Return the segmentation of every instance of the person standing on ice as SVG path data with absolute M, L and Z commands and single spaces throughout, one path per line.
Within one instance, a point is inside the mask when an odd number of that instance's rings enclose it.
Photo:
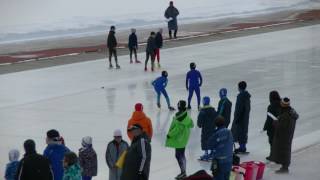
M 24 142 L 24 148 L 25 152 L 24 156 L 20 161 L 15 180 L 52 180 L 54 179 L 54 175 L 52 172 L 51 166 L 49 160 L 45 157 L 37 153 L 36 149 L 36 145 L 34 141 L 30 139 L 29 139 Z M 61 167 L 62 165 L 62 161 L 60 161 Z
M 234 115 L 234 119 L 233 121 L 231 130 L 232 130 L 234 141 L 239 143 L 239 148 L 235 149 L 235 153 L 247 153 L 247 149 L 246 146 L 248 139 L 248 133 L 249 119 L 251 107 L 251 99 L 250 101 L 251 96 L 246 89 L 248 84 L 244 81 L 242 81 L 238 83 L 238 87 L 239 93 L 237 97 Z
M 164 15 L 168 22 L 168 26 L 169 36 L 171 40 L 172 38 L 172 31 L 174 31 L 174 38 L 177 38 L 178 25 L 177 21 L 177 17 L 179 14 L 179 12 L 177 8 L 173 6 L 173 1 L 170 1 L 169 6 L 166 10 Z
M 282 165 L 280 169 L 275 172 L 278 173 L 289 173 L 289 166 L 291 162 L 291 156 L 292 142 L 295 130 L 296 122 L 298 120 L 299 116 L 295 110 L 290 105 L 290 99 L 286 97 L 284 98 L 283 98 L 280 104 L 281 106 L 280 114 L 278 117 L 278 119 L 275 124 L 275 129 L 274 138 L 273 142 L 272 149 L 271 161 Z
M 177 106 L 178 106 L 178 111 L 174 117 L 167 135 L 166 143 L 166 147 L 175 148 L 175 155 L 179 165 L 181 172 L 179 175 L 177 175 L 176 179 L 182 179 L 186 177 L 186 164 L 185 149 L 188 143 L 190 137 L 191 131 L 191 130 L 194 126 L 193 122 L 186 109 L 186 103 L 184 100 L 180 100 Z
M 206 95 L 203 99 L 203 106 L 200 111 L 198 117 L 197 124 L 200 129 L 201 127 L 201 147 L 205 154 L 200 157 L 200 160 L 207 161 L 211 158 L 209 157 L 212 156 L 210 150 L 212 150 L 208 147 L 207 142 L 209 138 L 213 133 L 215 130 L 216 126 L 215 125 L 215 121 L 213 121 L 217 118 L 218 114 L 215 109 L 215 108 L 210 105 L 210 98 L 207 96 Z
M 62 144 L 62 140 L 60 135 L 58 131 L 54 129 L 47 131 L 47 136 L 46 140 L 47 146 L 45 150 L 43 155 L 47 158 L 48 158 L 52 167 L 53 172 L 54 176 L 54 180 L 62 180 L 64 172 L 63 163 L 62 164 L 64 156 L 64 155 L 70 151 L 66 146 Z
M 223 117 L 224 117 L 225 121 L 225 127 L 228 128 L 230 123 L 231 112 L 232 108 L 232 102 L 228 99 L 227 94 L 227 89 L 225 88 L 221 88 L 219 92 L 220 100 L 218 104 L 218 114 Z
M 9 156 L 9 162 L 6 166 L 5 175 L 5 180 L 15 180 L 17 173 L 17 172 L 19 165 L 19 158 L 20 154 L 18 150 L 14 149 L 12 149 L 11 151 L 10 149 Z
M 151 60 L 151 70 L 154 71 L 154 67 L 155 55 L 156 49 L 155 36 L 155 32 L 151 32 L 147 42 L 146 48 L 146 52 L 145 69 L 143 70 L 147 71 L 147 66 L 149 58 L 150 56 Z
M 107 47 L 109 51 L 109 68 L 113 68 L 112 61 L 112 57 L 113 55 L 115 60 L 116 66 L 116 68 L 119 69 L 120 67 L 118 63 L 117 52 L 117 41 L 115 35 L 115 26 L 111 26 L 110 29 L 107 40 Z
M 138 61 L 137 56 L 138 45 L 138 41 L 136 33 L 136 29 L 131 29 L 131 34 L 129 35 L 128 46 L 130 53 L 130 63 L 133 63 L 132 57 L 133 53 L 135 57 L 135 63 L 140 63 L 142 62 Z
M 151 159 L 151 153 L 152 151 L 149 137 L 148 137 L 139 124 L 133 124 L 133 125 L 129 127 L 128 131 L 130 131 L 133 135 L 133 139 L 129 148 L 128 149 L 126 157 L 125 156 L 123 171 L 121 176 L 121 180 L 148 180 L 149 178 Z
M 226 128 L 224 119 L 222 116 L 218 116 L 215 121 L 215 126 L 216 124 L 217 128 L 213 134 L 209 139 L 207 143 L 208 143 L 208 147 L 213 150 L 212 156 L 213 162 L 217 162 L 218 169 L 214 175 L 214 180 L 229 180 L 232 167 L 233 153 L 233 139 L 231 131 Z
M 108 143 L 106 152 L 105 156 L 107 164 L 109 168 L 109 180 L 120 180 L 122 172 L 122 169 L 119 168 L 115 165 L 122 153 L 123 153 L 127 150 L 129 146 L 127 142 L 122 139 L 122 134 L 121 130 L 117 129 L 119 130 L 115 130 L 113 134 L 114 139 L 110 142 Z
M 168 83 L 168 75 L 167 71 L 162 71 L 162 73 L 160 77 L 159 77 L 155 80 L 152 83 L 157 94 L 157 104 L 158 108 L 161 108 L 160 99 L 161 94 L 163 94 L 166 100 L 168 108 L 171 111 L 175 110 L 170 104 L 170 100 L 165 88 L 167 88 L 166 87 Z
M 82 147 L 79 150 L 79 161 L 82 171 L 82 180 L 91 180 L 93 176 L 97 176 L 97 169 L 98 165 L 97 160 L 97 155 L 93 147 L 92 142 L 92 137 L 88 136 L 82 138 L 82 144 L 81 142 Z
M 196 69 L 196 65 L 193 61 L 191 64 L 190 62 L 190 71 L 187 73 L 186 78 L 186 88 L 188 92 L 189 90 L 188 103 L 188 109 L 191 109 L 191 100 L 194 92 L 195 92 L 197 97 L 197 103 L 199 111 L 200 109 L 200 102 L 201 98 L 200 93 L 200 88 L 202 84 L 203 80 L 202 79 L 201 73 L 197 70 Z
M 127 128 L 129 128 L 134 124 L 139 124 L 142 128 L 142 129 L 148 136 L 151 141 L 153 134 L 153 130 L 152 123 L 149 117 L 147 117 L 143 111 L 143 106 L 141 103 L 137 103 L 136 105 L 135 103 L 135 110 L 133 113 L 131 118 L 128 122 Z M 129 130 L 127 133 L 127 134 L 129 138 L 132 141 L 134 137 L 134 136 Z
M 158 68 L 160 68 L 161 67 L 160 62 L 160 49 L 161 49 L 163 45 L 163 41 L 162 32 L 163 31 L 161 27 L 158 32 L 157 32 L 155 37 L 156 49 L 155 53 L 158 64 Z
M 267 131 L 268 141 L 270 145 L 270 153 L 268 157 L 266 157 L 267 160 L 271 160 L 272 148 L 273 141 L 274 135 L 274 122 L 278 120 L 277 116 L 278 117 L 279 116 L 281 108 L 280 104 L 281 100 L 281 98 L 278 92 L 276 91 L 271 91 L 269 95 L 269 98 L 270 104 L 267 109 L 267 116 L 263 129 L 263 131 Z

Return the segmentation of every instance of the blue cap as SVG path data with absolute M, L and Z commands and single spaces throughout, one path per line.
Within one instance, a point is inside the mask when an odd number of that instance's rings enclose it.
M 203 98 L 203 104 L 204 106 L 209 105 L 210 105 L 210 97 L 206 96 L 204 97 Z
M 222 88 L 221 90 L 220 88 L 219 94 L 220 98 L 228 97 L 227 96 L 227 89 L 226 88 Z

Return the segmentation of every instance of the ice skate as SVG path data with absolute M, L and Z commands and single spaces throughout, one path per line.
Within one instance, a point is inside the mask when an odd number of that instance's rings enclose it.
M 158 65 L 157 63 L 159 70 L 161 67 L 160 63 L 159 62 Z
M 289 173 L 289 169 L 287 168 L 282 167 L 278 170 L 274 172 L 277 174 L 288 174 Z
M 132 62 L 134 61 L 130 60 L 130 64 L 134 63 Z
M 116 68 L 116 69 L 120 69 L 120 67 L 117 63 Z
M 135 59 L 135 63 L 140 64 L 141 62 L 142 61 L 136 60 Z
M 113 67 L 113 65 L 111 63 L 109 66 L 109 69 L 112 69 Z
M 161 104 L 159 103 L 157 103 L 157 107 L 160 108 L 161 108 Z
M 145 66 L 144 71 L 147 71 L 147 67 L 146 68 Z
M 180 180 L 184 179 L 186 177 L 186 173 L 184 172 L 182 172 L 182 173 L 176 176 L 175 179 Z

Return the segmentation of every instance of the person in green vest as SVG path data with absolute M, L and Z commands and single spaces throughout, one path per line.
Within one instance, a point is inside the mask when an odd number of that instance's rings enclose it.
M 182 100 L 180 100 L 177 106 L 178 106 L 178 111 L 174 117 L 167 135 L 166 143 L 166 147 L 173 148 L 175 148 L 175 155 L 179 165 L 181 172 L 176 178 L 177 179 L 182 179 L 186 177 L 186 165 L 185 148 L 189 140 L 191 130 L 194 126 L 193 122 L 190 116 L 188 115 L 186 105 L 186 101 Z

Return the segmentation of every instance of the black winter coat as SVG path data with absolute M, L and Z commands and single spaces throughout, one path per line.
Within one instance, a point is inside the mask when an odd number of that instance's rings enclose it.
M 17 171 L 17 175 L 16 180 L 53 180 L 53 176 L 52 171 L 49 160 L 43 156 L 36 153 L 31 153 L 33 154 L 26 154 L 22 160 L 21 160 Z
M 216 128 L 215 124 L 215 120 L 218 115 L 218 114 L 214 108 L 210 106 L 204 106 L 200 111 L 198 116 L 197 123 L 198 127 L 202 129 L 201 134 L 201 146 L 202 150 L 209 150 L 209 148 L 207 144 L 208 140 L 212 135 L 214 132 Z
M 113 31 L 109 31 L 108 37 L 107 40 L 107 46 L 109 49 L 113 49 L 117 47 L 117 41 L 115 36 L 115 32 Z
M 244 92 L 240 92 L 237 97 L 234 115 L 234 118 L 231 130 L 234 137 L 234 142 L 238 142 L 241 144 L 246 144 L 248 140 L 248 130 L 250 113 L 251 105 L 251 99 L 250 101 L 251 95 L 246 91 L 242 91 Z
M 176 30 L 178 29 L 177 18 L 178 14 L 179 16 L 179 12 L 177 8 L 169 6 L 166 10 L 165 13 L 164 17 L 165 16 L 168 20 L 168 18 L 172 18 L 172 20 L 168 22 L 168 29 L 171 30 Z
M 157 48 L 162 48 L 163 44 L 163 38 L 161 33 L 159 31 L 156 35 L 155 39 L 155 43 Z
M 273 141 L 271 157 L 272 161 L 282 165 L 289 166 L 291 161 L 291 154 L 292 142 L 294 134 L 297 118 L 298 120 L 299 116 L 293 108 L 289 107 L 287 108 L 281 108 L 281 112 L 275 127 L 274 139 Z
M 79 151 L 79 162 L 82 169 L 82 176 L 88 176 L 92 177 L 93 176 L 97 176 L 97 166 L 98 168 L 97 159 L 97 155 L 95 151 L 92 147 L 89 147 L 85 148 L 81 148 Z
M 272 117 L 269 116 L 271 115 L 267 115 L 267 116 L 263 129 L 265 131 L 267 131 L 268 136 L 272 136 L 274 132 L 274 127 L 273 123 L 274 121 Z M 273 102 L 269 105 L 267 109 L 267 113 L 271 113 L 274 117 L 278 117 L 280 113 L 281 107 L 280 108 L 280 103 L 278 100 L 277 102 Z
M 147 42 L 146 51 L 147 53 L 154 54 L 157 47 L 156 46 L 155 42 L 155 38 L 151 37 L 149 37 Z
M 128 47 L 129 49 L 133 49 L 133 48 L 137 49 L 138 45 L 137 35 L 135 33 L 131 33 L 129 37 L 128 43 Z
M 122 173 L 121 180 L 148 180 L 149 178 L 150 167 L 151 155 L 151 149 L 150 140 L 147 135 L 144 133 L 143 134 L 133 139 L 132 143 L 127 152 Z M 142 172 L 142 175 L 139 175 L 139 171 Z
M 218 104 L 218 114 L 222 116 L 223 118 L 224 116 L 225 122 L 225 126 L 227 129 L 230 123 L 231 113 L 232 107 L 232 103 L 228 98 L 224 98 L 220 100 Z

